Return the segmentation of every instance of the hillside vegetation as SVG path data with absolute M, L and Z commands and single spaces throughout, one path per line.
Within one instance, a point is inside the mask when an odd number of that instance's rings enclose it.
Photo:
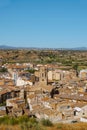
M 60 50 L 0 50 L 0 59 L 2 62 L 3 63 L 8 63 L 6 62 L 12 63 L 19 62 L 23 63 L 21 62 L 29 62 L 34 63 L 38 64 L 36 63 L 48 64 L 53 63 L 51 64 L 57 63 L 58 65 L 71 66 L 73 67 L 76 63 L 77 65 L 78 63 L 79 69 L 84 68 L 86 68 L 87 64 L 87 51 L 76 51 Z
M 0 118 L 0 130 L 87 130 L 87 123 L 83 123 L 69 124 L 63 124 L 61 123 L 57 124 L 53 124 L 51 121 L 47 120 L 44 119 L 38 122 L 35 118 L 30 118 L 26 116 L 22 116 L 22 117 L 15 118 L 5 117 Z

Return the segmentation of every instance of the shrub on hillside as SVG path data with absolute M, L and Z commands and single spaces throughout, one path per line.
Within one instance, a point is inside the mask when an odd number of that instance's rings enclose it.
M 41 123 L 42 121 L 42 125 L 47 126 L 53 126 L 53 123 L 48 119 L 42 119 Z

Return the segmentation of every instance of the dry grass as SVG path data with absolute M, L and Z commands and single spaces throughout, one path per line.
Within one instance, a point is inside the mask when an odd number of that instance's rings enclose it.
M 78 123 L 74 124 L 57 124 L 56 129 L 54 130 L 58 129 L 56 130 L 87 130 L 87 123 Z
M 45 130 L 87 130 L 87 123 L 78 123 L 74 124 L 57 124 L 53 126 L 50 127 L 42 126 L 41 129 L 40 128 L 36 127 L 38 128 L 33 129 L 33 130 L 42 130 L 42 129 Z M 12 125 L 1 125 L 0 128 L 0 130 L 22 130 L 20 126 L 21 125 L 10 126 Z M 33 128 L 28 128 L 30 129 L 24 129 L 27 130 L 32 130 L 32 129 Z
M 4 125 L 0 125 L 0 130 L 21 130 L 19 126 L 18 125 L 14 126 Z

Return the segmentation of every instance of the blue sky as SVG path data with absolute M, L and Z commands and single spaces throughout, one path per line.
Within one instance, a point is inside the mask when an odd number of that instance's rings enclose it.
M 87 47 L 87 0 L 0 0 L 0 45 L 18 46 L 21 47 L 46 47 L 51 48 L 76 47 Z

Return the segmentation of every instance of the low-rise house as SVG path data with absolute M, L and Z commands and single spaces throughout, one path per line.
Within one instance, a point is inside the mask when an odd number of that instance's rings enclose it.
M 0 109 L 0 117 L 6 116 L 6 107 L 5 106 L 1 106 Z
M 44 107 L 51 109 L 50 102 L 49 103 L 50 98 L 46 97 L 43 97 L 45 98 L 41 98 L 43 99 L 41 100 Z
M 26 110 L 28 110 L 27 115 L 29 114 L 29 109 L 26 108 L 26 104 L 24 99 L 18 98 L 14 98 L 6 100 L 6 106 L 8 115 L 17 116 L 15 117 L 20 116 L 21 116 L 25 114 L 26 112 Z
M 85 117 L 81 117 L 80 120 L 82 122 L 87 122 L 87 117 L 83 116 Z
M 0 92 L 0 103 L 3 103 L 8 99 L 16 97 L 19 97 L 20 90 L 14 86 L 2 86 L 4 87 L 0 87 L 2 88 Z
M 80 113 L 82 117 L 87 117 L 87 105 L 86 105 L 82 107 L 81 106 L 81 110 Z
M 16 81 L 16 86 L 22 86 L 31 85 L 32 87 L 33 83 L 28 80 L 23 80 L 23 79 L 19 77 Z
M 14 117 L 18 117 L 23 115 L 23 109 L 21 108 L 13 108 L 12 110 L 12 114 Z
M 40 120 L 44 118 L 44 119 L 48 119 L 51 120 L 51 121 L 56 123 L 57 122 L 62 120 L 62 114 L 58 112 L 57 112 L 54 110 L 52 110 L 48 108 L 40 107 L 40 105 L 38 109 L 35 109 L 31 112 L 34 113 L 35 116 Z
M 84 69 L 80 71 L 79 76 L 81 79 L 87 79 L 87 69 Z

